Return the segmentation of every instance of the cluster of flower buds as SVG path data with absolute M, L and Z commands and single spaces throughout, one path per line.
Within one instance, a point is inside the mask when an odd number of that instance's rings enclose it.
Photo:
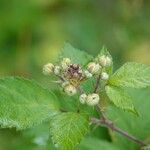
M 94 75 L 101 74 L 101 79 L 104 80 L 108 80 L 109 76 L 107 73 L 107 72 L 104 71 L 104 68 L 109 67 L 110 67 L 112 63 L 112 59 L 108 56 L 104 55 L 100 56 L 99 56 L 97 60 L 94 62 L 90 62 L 87 66 L 87 70 L 85 70 L 85 73 L 84 71 L 86 77 L 89 78 L 93 76 Z
M 49 75 L 54 74 L 61 79 L 61 85 L 65 93 L 66 93 L 70 96 L 72 96 L 76 94 L 79 87 L 82 81 L 83 81 L 96 75 L 101 75 L 101 80 L 108 80 L 109 76 L 105 71 L 105 67 L 109 67 L 112 63 L 112 61 L 110 57 L 108 56 L 103 55 L 103 56 L 98 57 L 98 59 L 94 61 L 89 63 L 86 68 L 87 69 L 83 69 L 77 64 L 73 64 L 69 58 L 63 58 L 63 59 L 60 64 L 61 65 L 55 65 L 51 63 L 46 64 L 43 68 L 43 72 L 45 75 Z M 99 95 L 95 93 L 94 93 L 86 95 L 87 94 L 81 94 L 79 99 L 82 104 L 86 104 L 85 103 L 90 106 L 94 106 L 98 104 L 100 99 Z
M 81 94 L 79 99 L 82 104 L 86 104 L 90 106 L 94 106 L 98 104 L 100 99 L 99 95 L 95 93 L 90 94 L 86 95 L 85 93 L 83 94 Z
M 73 64 L 69 58 L 63 58 L 63 60 L 62 60 L 60 65 L 55 65 L 57 66 L 53 65 L 55 64 L 49 63 L 45 65 L 44 65 L 43 69 L 43 73 L 46 75 L 51 75 L 52 73 L 59 77 L 60 77 L 62 86 L 64 90 L 68 95 L 72 96 L 76 94 L 77 92 L 77 88 L 82 80 L 85 79 L 85 74 L 81 67 L 77 64 Z M 87 76 L 89 76 L 88 74 Z

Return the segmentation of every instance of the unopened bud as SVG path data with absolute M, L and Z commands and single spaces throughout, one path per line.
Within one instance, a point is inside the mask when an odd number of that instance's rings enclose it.
M 59 75 L 61 71 L 61 67 L 60 66 L 56 66 L 55 65 L 54 70 L 55 75 Z
M 54 65 L 51 63 L 47 63 L 49 64 L 44 65 L 43 70 L 43 74 L 46 75 L 50 75 L 54 70 Z
M 99 95 L 94 93 L 93 94 L 89 94 L 87 97 L 86 103 L 90 106 L 94 106 L 98 104 L 100 99 Z
M 93 75 L 87 70 L 86 71 L 85 69 L 84 74 L 86 78 L 91 78 Z
M 106 67 L 111 66 L 112 62 L 112 59 L 108 56 L 102 55 L 104 56 L 99 57 L 99 62 L 101 66 Z
M 72 96 L 76 94 L 77 92 L 77 91 L 76 87 L 75 87 L 71 85 L 67 85 L 66 87 L 65 85 L 64 91 L 70 96 Z
M 87 96 L 84 92 L 84 94 L 80 95 L 79 99 L 82 104 L 85 104 L 86 102 Z
M 109 79 L 109 75 L 105 72 L 102 72 L 101 77 L 102 80 L 108 80 Z
M 87 68 L 90 73 L 94 74 L 98 73 L 101 67 L 100 65 L 95 63 L 96 62 L 93 62 L 89 63 Z
M 67 69 L 70 64 L 71 64 L 71 60 L 68 58 L 63 58 L 62 62 L 61 63 L 63 69 Z
M 63 88 L 67 86 L 68 84 L 69 86 L 69 81 L 64 81 L 62 84 L 62 86 Z

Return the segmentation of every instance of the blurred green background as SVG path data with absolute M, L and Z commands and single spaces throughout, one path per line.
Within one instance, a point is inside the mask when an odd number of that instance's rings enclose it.
M 106 46 L 113 56 L 114 60 L 115 68 L 117 68 L 125 62 L 128 61 L 135 61 L 144 63 L 150 65 L 150 0 L 0 0 L 0 77 L 5 76 L 14 75 L 23 76 L 29 78 L 33 78 L 45 86 L 50 86 L 46 83 L 48 79 L 42 75 L 41 67 L 46 63 L 53 61 L 63 46 L 64 42 L 69 42 L 75 47 L 88 52 L 93 55 L 97 54 L 103 45 Z M 43 131 L 41 136 L 35 138 L 34 133 L 32 134 L 25 133 L 15 132 L 15 130 L 0 130 L 0 150 L 19 149 L 38 149 L 43 149 L 44 140 L 41 138 L 48 139 L 46 132 Z M 36 134 L 37 134 L 38 129 L 34 129 Z M 8 146 L 8 140 L 10 144 Z

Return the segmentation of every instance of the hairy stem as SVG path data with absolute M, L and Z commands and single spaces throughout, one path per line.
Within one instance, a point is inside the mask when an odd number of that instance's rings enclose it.
M 121 129 L 116 126 L 115 126 L 113 122 L 105 118 L 100 119 L 94 118 L 92 118 L 91 121 L 94 125 L 95 124 L 105 127 L 106 127 L 112 130 L 113 131 L 114 131 L 122 135 L 130 140 L 134 142 L 140 146 L 143 147 L 147 146 L 147 144 L 146 144 L 142 141 L 132 135 L 125 131 Z

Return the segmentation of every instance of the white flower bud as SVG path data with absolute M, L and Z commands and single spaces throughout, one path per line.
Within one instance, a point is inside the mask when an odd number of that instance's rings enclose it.
M 88 104 L 86 105 L 93 106 L 94 106 L 98 104 L 100 99 L 99 95 L 94 93 L 93 94 L 89 94 L 87 97 L 86 103 Z
M 85 104 L 87 97 L 88 96 L 84 93 L 85 94 L 80 95 L 79 99 L 82 104 Z
M 54 70 L 55 75 L 59 75 L 61 71 L 61 67 L 60 66 L 56 66 L 55 65 Z
M 109 75 L 105 72 L 102 72 L 101 77 L 102 80 L 108 80 L 109 79 Z
M 87 70 L 86 71 L 85 69 L 84 74 L 86 78 L 91 78 L 93 75 Z
M 108 56 L 102 55 L 104 56 L 99 57 L 99 61 L 100 65 L 104 66 L 102 67 L 107 67 L 111 65 L 112 63 L 112 59 Z
M 63 69 L 65 69 L 71 64 L 71 60 L 68 58 L 63 58 L 63 59 L 61 63 Z
M 77 91 L 76 87 L 75 87 L 71 85 L 67 85 L 66 87 L 65 85 L 64 91 L 70 96 L 72 96 L 76 94 L 77 92 Z
M 54 65 L 51 63 L 47 63 L 49 64 L 44 65 L 43 70 L 43 74 L 46 75 L 50 75 L 54 70 Z
M 101 67 L 100 65 L 95 63 L 96 62 L 93 62 L 89 63 L 87 68 L 90 73 L 94 74 L 98 73 Z
M 68 83 L 70 82 L 66 81 L 62 83 L 62 87 L 64 88 L 66 86 L 70 84 Z

